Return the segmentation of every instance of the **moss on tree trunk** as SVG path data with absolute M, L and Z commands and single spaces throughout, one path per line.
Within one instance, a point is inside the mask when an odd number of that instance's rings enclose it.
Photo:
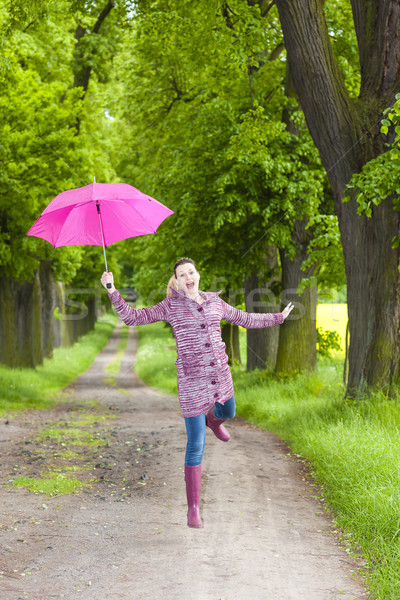
M 272 290 L 278 283 L 277 271 L 278 267 L 277 251 L 275 247 L 268 245 L 264 259 L 264 269 L 261 271 L 253 271 L 244 284 L 246 308 L 246 312 L 265 313 L 270 313 L 279 312 L 280 308 L 275 295 Z M 259 329 L 248 329 L 246 333 L 247 337 L 247 372 L 257 368 L 263 370 L 274 370 L 275 366 L 278 347 L 279 332 L 279 328 L 275 327 L 270 327 Z
M 50 357 L 55 346 L 71 344 L 94 327 L 96 319 L 96 302 L 94 297 L 89 299 L 82 313 L 75 315 L 66 315 L 65 306 L 65 296 L 62 284 L 54 284 L 50 262 L 44 262 L 35 274 L 32 282 L 18 282 L 4 276 L 0 278 L 0 362 L 11 367 L 34 367 L 42 363 L 45 357 Z M 54 310 L 58 307 L 58 318 L 55 317 Z
M 40 277 L 41 307 L 42 341 L 42 349 L 43 357 L 48 358 L 52 356 L 54 345 L 54 317 L 55 299 L 54 288 L 55 286 L 50 261 L 42 261 L 39 269 Z
M 316 285 L 307 287 L 304 291 L 297 291 L 303 278 L 312 276 L 312 271 L 306 272 L 301 270 L 302 264 L 307 255 L 304 247 L 303 252 L 298 252 L 292 261 L 285 253 L 281 251 L 282 277 L 282 292 L 283 306 L 290 301 L 294 302 L 295 308 L 291 315 L 279 329 L 279 344 L 275 369 L 276 373 L 291 373 L 315 369 L 317 364 L 316 345 L 317 340 L 316 331 L 316 321 L 317 289 Z

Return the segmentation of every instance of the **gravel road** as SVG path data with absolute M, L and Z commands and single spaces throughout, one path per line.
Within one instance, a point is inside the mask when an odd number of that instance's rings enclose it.
M 1 478 L 0 499 L 0 600 L 43 600 L 64 598 L 68 600 L 283 600 L 360 600 L 368 598 L 368 591 L 357 576 L 357 564 L 348 554 L 304 465 L 278 438 L 237 419 L 230 423 L 231 442 L 222 444 L 208 429 L 203 469 L 201 505 L 204 529 L 189 529 L 186 525 L 186 504 L 183 468 L 186 435 L 177 399 L 161 394 L 139 381 L 132 368 L 136 347 L 135 330 L 131 328 L 119 375 L 114 379 L 104 370 L 115 355 L 121 332 L 119 324 L 106 348 L 100 353 L 91 368 L 63 393 L 58 403 L 50 410 L 10 416 L 0 423 Z M 78 478 L 88 484 L 71 494 L 50 496 L 7 485 L 18 475 L 34 476 L 45 472 L 56 469 L 61 477 L 76 473 Z M 90 434 L 91 444 L 78 446 L 71 436 L 77 428 Z M 61 439 L 54 434 L 54 428 L 65 433 Z

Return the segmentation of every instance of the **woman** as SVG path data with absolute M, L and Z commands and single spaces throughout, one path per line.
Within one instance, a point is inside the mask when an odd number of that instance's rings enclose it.
M 202 524 L 199 509 L 199 503 L 201 480 L 201 466 L 205 442 L 206 425 L 210 428 L 218 439 L 227 442 L 230 438 L 229 433 L 223 425 L 224 421 L 235 416 L 235 403 L 233 385 L 224 344 L 221 337 L 220 320 L 224 320 L 246 328 L 261 328 L 283 323 L 293 308 L 292 302 L 280 313 L 246 313 L 227 304 L 219 296 L 220 292 L 213 293 L 199 291 L 200 276 L 192 259 L 182 258 L 175 263 L 172 282 L 176 285 L 169 285 L 168 296 L 157 305 L 136 310 L 131 308 L 122 298 L 114 286 L 112 273 L 104 272 L 100 280 L 104 287 L 110 284 L 109 297 L 117 312 L 127 325 L 144 325 L 159 321 L 168 321 L 172 326 L 177 346 L 177 375 L 179 400 L 187 431 L 187 443 L 185 459 L 185 477 L 188 508 L 187 523 L 189 527 L 200 528 Z

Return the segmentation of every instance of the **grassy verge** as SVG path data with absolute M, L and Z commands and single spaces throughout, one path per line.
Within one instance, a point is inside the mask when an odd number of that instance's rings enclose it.
M 40 409 L 50 406 L 55 395 L 89 367 L 98 353 L 106 344 L 115 326 L 117 319 L 114 315 L 110 315 L 105 319 L 99 320 L 96 324 L 95 329 L 76 342 L 73 346 L 65 348 L 57 348 L 54 352 L 53 358 L 45 360 L 43 365 L 34 369 L 11 369 L 0 365 L 0 416 L 13 410 Z
M 345 401 L 342 380 L 342 363 L 338 360 L 320 363 L 318 373 L 302 374 L 288 380 L 278 379 L 260 372 L 246 373 L 239 366 L 233 369 L 238 414 L 254 424 L 277 434 L 288 443 L 293 452 L 309 460 L 314 475 L 320 484 L 323 498 L 334 512 L 337 526 L 348 532 L 353 548 L 359 546 L 367 562 L 366 570 L 370 587 L 376 600 L 398 600 L 400 596 L 400 446 L 399 442 L 400 418 L 399 400 L 389 400 L 379 393 L 357 401 Z M 176 393 L 175 371 L 173 346 L 175 341 L 161 323 L 139 330 L 140 340 L 137 368 L 141 378 L 150 385 L 168 393 Z
M 172 394 L 177 395 L 176 369 L 175 364 L 176 356 L 175 341 L 172 335 L 170 328 L 161 323 L 156 323 L 148 326 L 138 328 L 140 341 L 135 364 L 135 370 L 141 379 L 150 386 L 168 394 Z

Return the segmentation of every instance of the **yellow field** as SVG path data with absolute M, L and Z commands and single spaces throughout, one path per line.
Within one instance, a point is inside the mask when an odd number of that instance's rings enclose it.
M 347 304 L 317 304 L 316 327 L 321 327 L 323 331 L 336 331 L 340 337 L 340 342 L 343 351 L 345 347 L 345 336 L 348 317 L 347 310 Z M 240 331 L 246 331 L 244 328 L 240 327 Z
M 321 327 L 324 331 L 328 330 L 337 332 L 341 339 L 342 348 L 344 348 L 346 326 L 348 317 L 347 312 L 347 304 L 319 304 L 317 307 L 317 327 Z

